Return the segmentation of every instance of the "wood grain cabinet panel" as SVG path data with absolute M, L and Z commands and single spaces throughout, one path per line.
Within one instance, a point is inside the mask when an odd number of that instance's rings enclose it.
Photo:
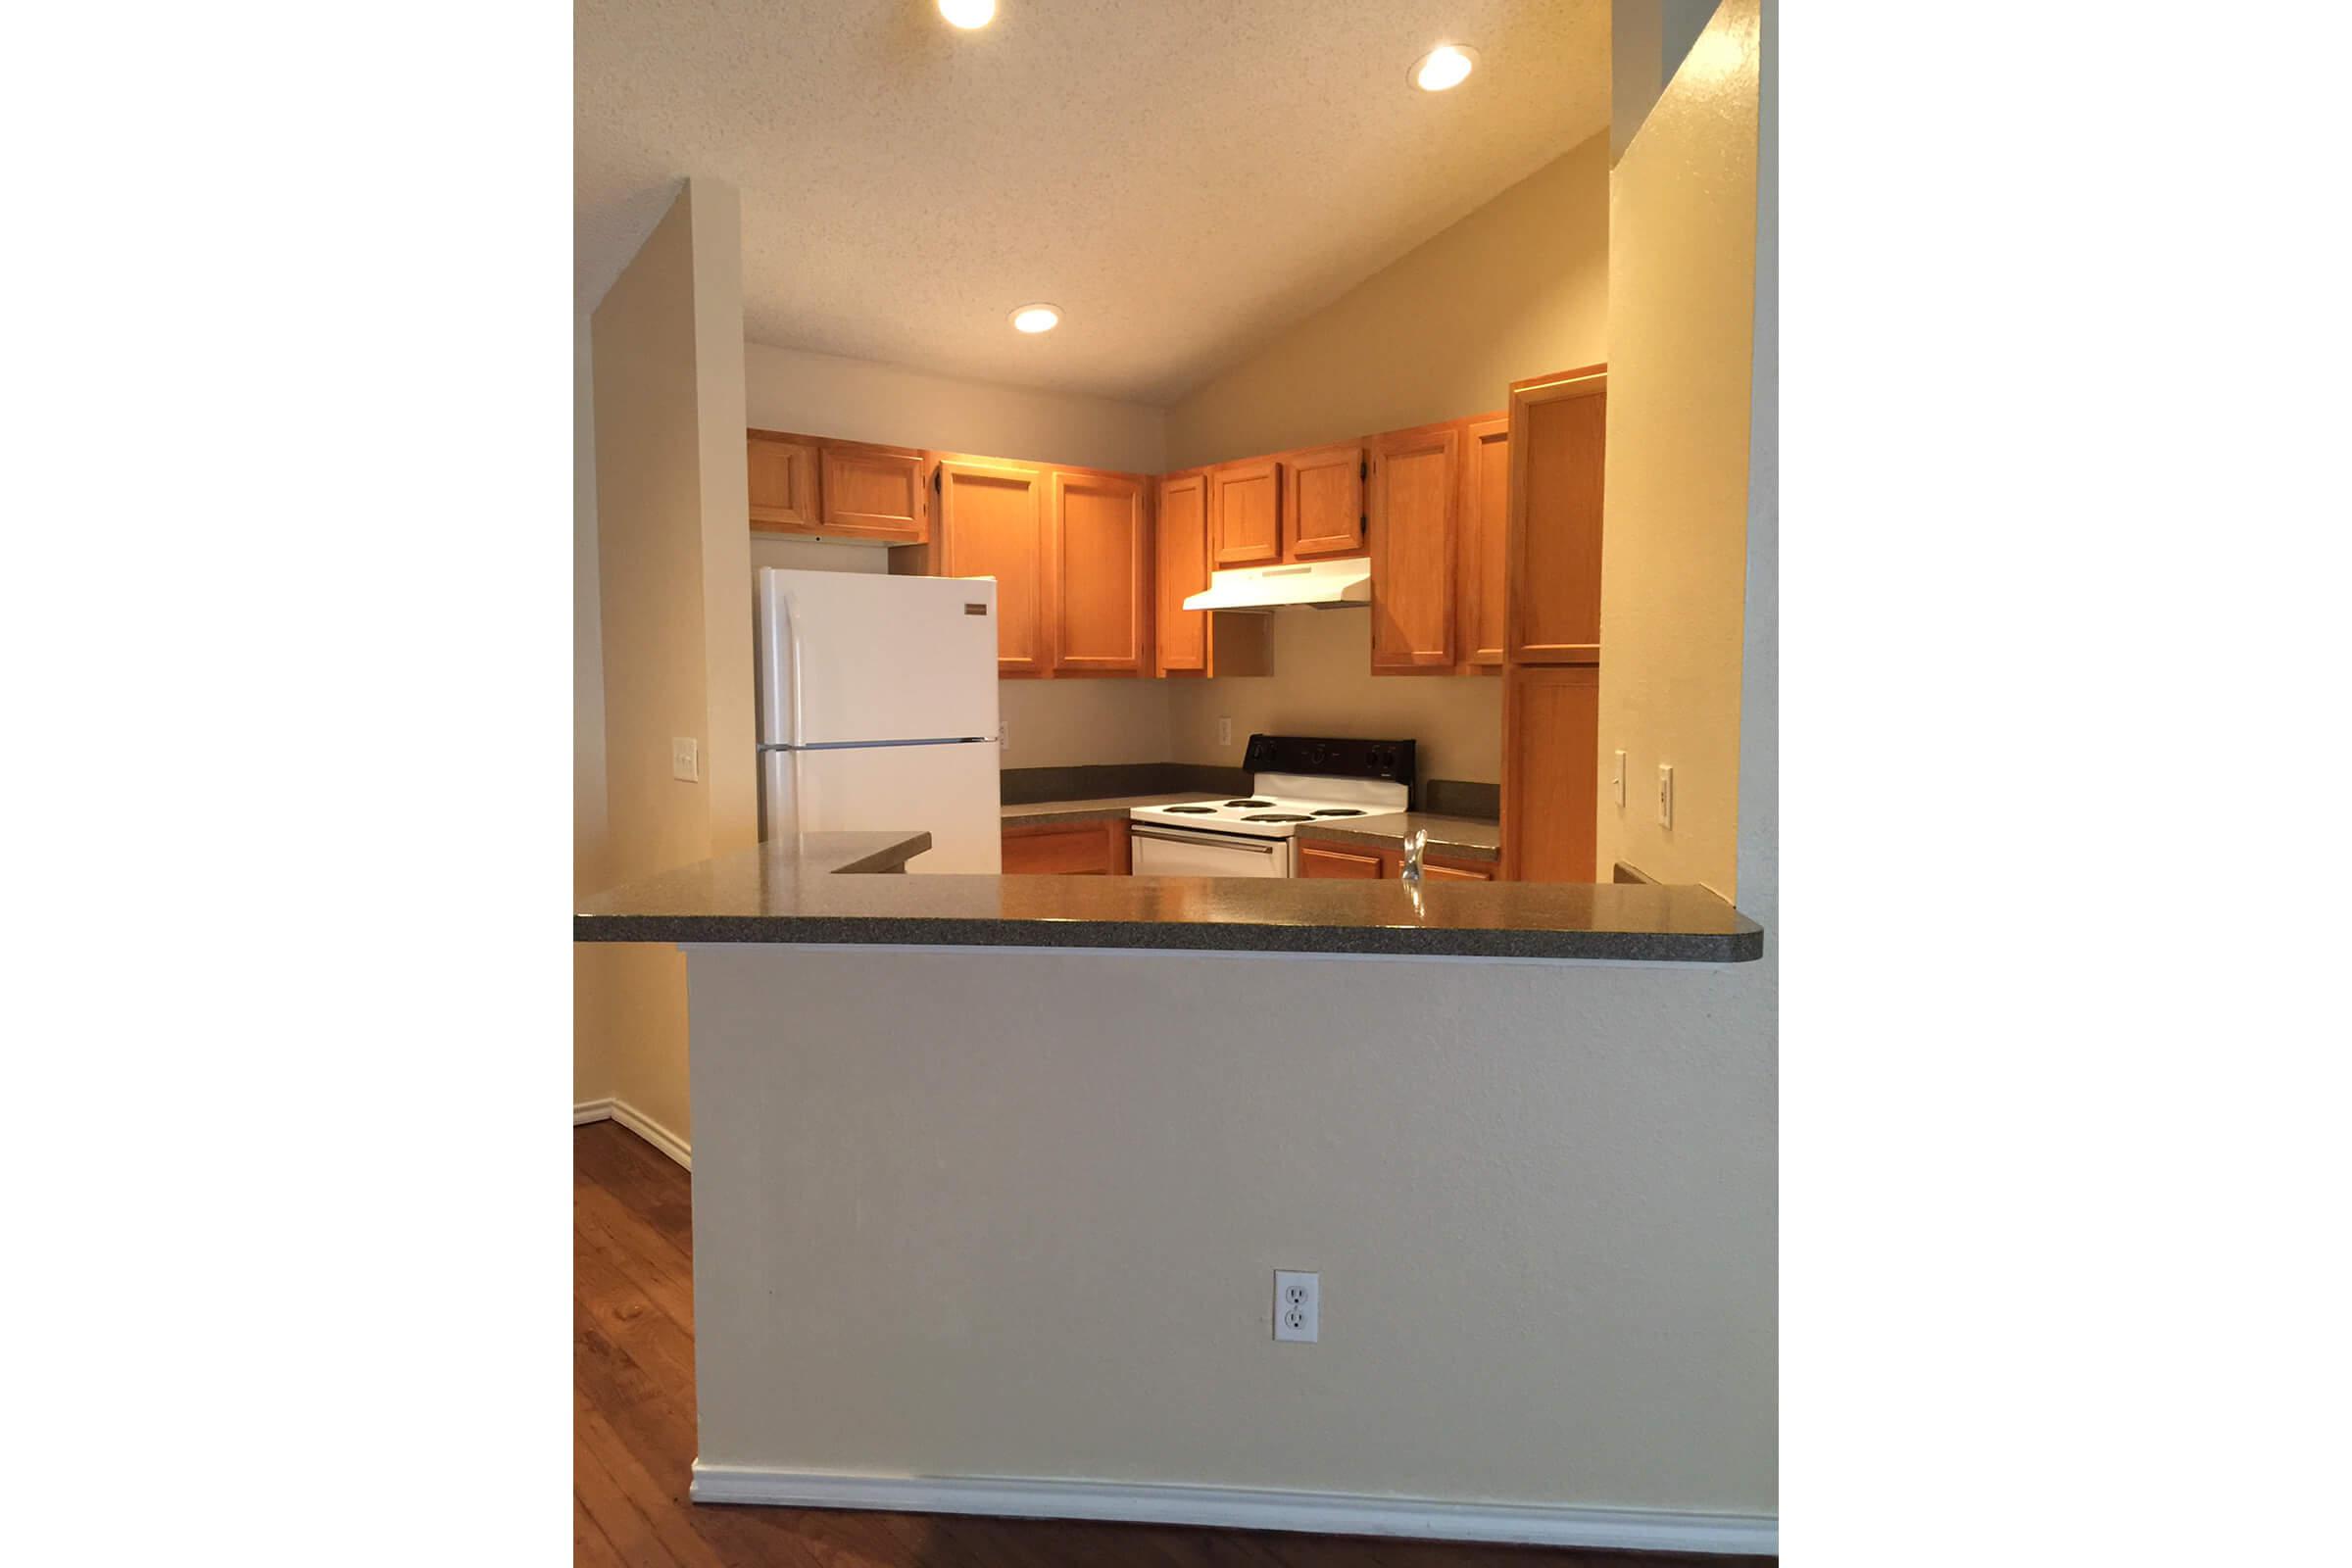
M 1349 443 L 1287 454 L 1281 459 L 1283 560 L 1290 561 L 1349 556 L 1362 553 L 1365 547 L 1364 480 L 1367 457 L 1361 443 Z
M 1463 669 L 1495 673 L 1504 662 L 1507 598 L 1506 550 L 1509 513 L 1508 417 L 1506 414 L 1471 419 L 1464 427 L 1463 487 L 1456 527 L 1456 634 Z
M 1374 673 L 1449 672 L 1455 663 L 1454 521 L 1460 487 L 1461 425 L 1457 422 L 1385 434 L 1374 440 L 1371 484 L 1371 666 Z
M 1463 860 L 1443 860 L 1425 855 L 1423 867 L 1425 880 L 1470 880 L 1491 881 L 1495 879 L 1496 867 L 1494 863 Z
M 1049 552 L 1045 505 L 1046 471 L 1035 467 L 947 460 L 937 465 L 941 529 L 940 575 L 993 577 L 997 580 L 1001 676 L 1032 676 L 1050 673 L 1053 659 L 1048 610 Z
M 1184 598 L 1205 590 L 1208 584 L 1207 475 L 1195 471 L 1158 480 L 1155 527 L 1156 584 L 1156 668 L 1159 673 L 1208 670 L 1210 612 L 1183 610 Z
M 1054 469 L 1048 484 L 1054 569 L 1049 589 L 1054 624 L 1054 667 L 1057 672 L 1143 674 L 1150 655 L 1148 588 L 1152 566 L 1145 481 L 1138 476 Z
M 1279 460 L 1269 458 L 1219 466 L 1209 470 L 1209 520 L 1213 565 L 1221 568 L 1276 564 L 1281 560 L 1283 544 L 1281 525 L 1281 473 Z
M 818 532 L 822 519 L 819 504 L 820 442 L 783 433 L 754 429 L 746 431 L 750 505 L 750 525 L 755 531 L 810 534 Z
M 1130 846 L 1127 821 L 1108 820 L 1029 826 L 1006 824 L 1002 837 L 1002 874 L 1129 875 Z
M 1333 842 L 1301 839 L 1296 842 L 1298 876 L 1317 878 L 1379 879 L 1396 873 L 1390 862 L 1395 858 L 1375 849 Z
M 1505 876 L 1512 880 L 1585 882 L 1594 881 L 1597 800 L 1597 725 L 1598 666 L 1592 664 L 1515 664 L 1505 672 L 1504 754 L 1501 817 Z
M 845 537 L 878 539 L 896 543 L 922 544 L 929 538 L 922 453 L 909 449 L 829 441 L 821 446 L 821 533 Z
M 1605 368 L 1597 367 L 1512 385 L 1509 410 L 1508 654 L 1516 662 L 1589 662 L 1598 660 L 1606 387 Z

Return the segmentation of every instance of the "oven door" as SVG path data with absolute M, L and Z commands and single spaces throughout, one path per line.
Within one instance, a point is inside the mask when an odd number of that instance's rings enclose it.
M 1289 840 L 1190 833 L 1135 823 L 1130 830 L 1132 874 L 1140 875 L 1185 875 L 1230 877 L 1287 877 L 1291 875 L 1291 844 Z

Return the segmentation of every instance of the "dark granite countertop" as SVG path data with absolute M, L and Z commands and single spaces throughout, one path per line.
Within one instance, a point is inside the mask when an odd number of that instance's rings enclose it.
M 1125 818 L 1134 807 L 1184 804 L 1203 799 L 1202 791 L 1193 791 L 1082 800 L 1054 801 L 1004 805 L 1001 808 L 1005 825 L 1033 825 Z
M 1268 952 L 1674 962 L 1740 962 L 1761 956 L 1762 929 L 1711 893 L 1698 887 L 1462 881 L 1423 884 L 1337 879 L 840 874 L 894 869 L 929 844 L 928 833 L 810 834 L 803 843 L 770 843 L 661 874 L 583 902 L 574 918 L 574 941 L 900 945 Z

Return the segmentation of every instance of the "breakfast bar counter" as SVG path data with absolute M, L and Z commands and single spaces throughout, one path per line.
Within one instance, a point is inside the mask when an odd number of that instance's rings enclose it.
M 768 843 L 647 878 L 582 902 L 574 917 L 575 941 L 681 944 L 760 944 L 1141 950 L 1738 964 L 1762 956 L 1763 929 L 1714 894 L 1695 886 L 1154 876 L 888 875 L 929 845 L 927 833 L 815 833 Z

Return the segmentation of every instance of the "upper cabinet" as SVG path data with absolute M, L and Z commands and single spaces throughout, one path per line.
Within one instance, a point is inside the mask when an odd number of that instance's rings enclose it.
M 1605 368 L 1593 368 L 1513 384 L 1510 397 L 1506 642 L 1509 661 L 1521 663 L 1597 662 L 1600 652 L 1600 580 L 1606 393 Z
M 1364 479 L 1366 457 L 1362 444 L 1352 442 L 1288 454 L 1281 458 L 1283 560 L 1292 561 L 1357 555 L 1365 550 Z
M 1056 673 L 1149 673 L 1150 649 L 1148 589 L 1152 558 L 1146 482 L 1138 476 L 1057 468 L 1048 475 L 1048 508 L 1052 572 L 1047 599 L 1052 608 L 1054 667 Z
M 1375 672 L 1450 672 L 1455 664 L 1455 517 L 1461 486 L 1459 468 L 1464 427 L 1458 421 L 1377 436 L 1371 462 L 1371 665 Z
M 1465 425 L 1461 500 L 1457 516 L 1455 568 L 1458 652 L 1464 669 L 1491 672 L 1499 670 L 1504 659 L 1506 608 L 1506 551 L 1509 492 L 1508 415 L 1497 415 L 1469 420 Z
M 819 522 L 819 442 L 782 433 L 754 429 L 747 432 L 751 528 L 759 531 L 815 533 Z
M 1206 589 L 1208 581 L 1207 475 L 1200 471 L 1161 478 L 1157 485 L 1156 535 L 1156 670 L 1163 674 L 1173 671 L 1206 672 L 1208 660 L 1210 612 L 1183 610 L 1183 599 Z
M 1222 465 L 1208 470 L 1211 563 L 1217 569 L 1274 564 L 1282 561 L 1283 541 L 1281 522 L 1282 478 L 1280 462 L 1268 458 Z
M 1046 501 L 1047 471 L 1042 468 L 946 458 L 936 465 L 941 535 L 937 574 L 948 576 L 992 576 L 997 580 L 1001 676 L 1032 676 L 1050 673 L 1053 658 L 1048 587 L 1049 554 Z
M 821 445 L 821 522 L 814 532 L 846 538 L 920 545 L 928 539 L 928 519 L 923 483 L 923 455 L 915 450 L 859 443 L 826 441 Z

